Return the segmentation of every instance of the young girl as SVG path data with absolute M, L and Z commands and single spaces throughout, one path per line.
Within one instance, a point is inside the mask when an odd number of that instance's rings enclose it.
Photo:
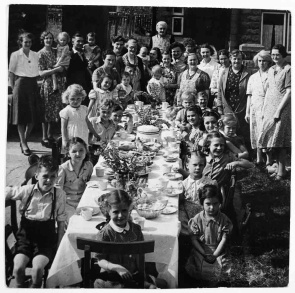
M 61 66 L 65 68 L 67 70 L 70 62 L 71 56 L 68 44 L 70 41 L 70 36 L 65 32 L 61 32 L 58 34 L 57 41 L 58 41 L 57 48 L 57 62 L 54 66 L 54 68 L 61 67 Z M 56 75 L 52 73 L 53 85 L 53 90 L 55 93 L 58 89 L 57 81 L 56 79 Z
M 122 78 L 121 83 L 116 86 L 117 96 L 118 94 L 118 99 L 120 103 L 123 107 L 125 109 L 129 101 L 130 101 L 133 99 L 133 95 L 132 86 L 130 85 L 131 79 L 131 77 L 129 73 L 128 72 L 124 72 L 122 75 Z
M 139 72 L 138 72 L 134 66 L 128 65 L 127 64 L 124 71 L 130 74 L 131 79 L 131 83 L 130 84 L 135 92 L 140 90 L 140 82 L 141 76 Z
M 66 194 L 66 202 L 67 222 L 72 215 L 75 214 L 78 205 L 84 191 L 86 187 L 86 183 L 90 180 L 93 170 L 93 166 L 88 157 L 87 148 L 85 141 L 78 137 L 74 137 L 69 140 L 68 147 L 69 151 L 68 152 L 70 159 L 61 165 L 59 169 L 57 184 Z
M 140 226 L 132 222 L 130 218 L 130 213 L 132 209 L 132 199 L 126 191 L 116 189 L 106 195 L 102 202 L 105 215 L 107 219 L 107 223 L 99 232 L 96 239 L 100 241 L 117 242 L 130 242 L 143 241 L 144 239 Z M 100 279 L 96 279 L 94 283 L 94 288 L 136 288 L 136 276 L 138 260 L 138 256 L 134 255 L 117 255 L 97 254 L 98 264 L 101 268 Z M 156 285 L 152 284 L 152 278 L 148 275 L 146 275 L 145 288 L 155 289 L 162 283 L 162 288 L 164 281 L 159 279 L 155 279 Z
M 250 156 L 245 146 L 244 140 L 242 136 L 237 136 L 236 131 L 238 122 L 234 114 L 232 113 L 226 113 L 219 121 L 219 130 L 224 136 L 226 140 L 226 144 L 229 149 L 235 154 L 237 154 L 238 158 L 242 158 L 246 159 Z
M 147 88 L 147 92 L 155 99 L 156 99 L 158 103 L 165 102 L 166 100 L 164 84 L 161 81 L 162 73 L 162 69 L 160 65 L 155 65 L 152 69 L 152 76 L 153 76 L 148 82 Z
M 99 46 L 97 45 L 96 44 L 96 36 L 95 32 L 91 32 L 87 34 L 87 41 L 88 43 L 83 46 L 85 56 L 88 61 L 88 67 L 92 73 L 96 68 L 98 68 L 100 64 L 99 60 L 101 55 L 101 50 Z
M 186 130 L 185 126 L 186 127 L 190 127 L 189 126 L 186 122 L 185 124 L 185 114 L 187 109 L 191 106 L 195 104 L 195 96 L 192 92 L 184 91 L 185 92 L 181 93 L 180 98 L 182 105 L 183 108 L 179 111 L 178 112 L 175 121 L 175 125 L 182 131 Z
M 201 91 L 197 93 L 197 102 L 196 104 L 200 106 L 201 109 L 203 114 L 207 111 L 208 111 L 212 110 L 208 107 L 207 108 L 208 101 L 209 97 L 208 99 L 208 93 L 207 95 L 206 91 Z
M 86 93 L 80 85 L 76 84 L 71 84 L 67 89 L 62 95 L 62 99 L 63 103 L 68 104 L 59 114 L 61 119 L 62 146 L 62 152 L 65 152 L 68 143 L 70 139 L 77 136 L 81 138 L 88 145 L 88 128 L 93 135 L 99 139 L 99 137 L 94 130 L 87 116 L 87 107 L 81 104 L 83 100 L 86 96 Z
M 100 106 L 103 100 L 108 99 L 116 100 L 115 93 L 113 90 L 113 80 L 111 76 L 107 74 L 102 74 L 98 80 L 97 83 L 97 90 L 91 90 L 89 94 L 89 97 L 90 101 L 88 107 L 88 117 L 90 118 L 99 116 L 99 112 Z
M 117 127 L 115 123 L 110 119 L 112 114 L 115 103 L 110 99 L 104 99 L 101 103 L 99 107 L 99 116 L 90 118 L 90 122 L 92 125 L 96 134 L 99 136 L 99 137 L 98 143 L 96 137 L 92 138 L 92 143 L 94 143 L 102 149 L 104 149 L 108 143 L 113 137 L 116 131 Z
M 204 210 L 200 212 L 193 218 L 188 223 L 193 249 L 186 265 L 186 271 L 191 277 L 199 281 L 207 281 L 209 286 L 216 286 L 220 278 L 221 271 L 225 271 L 229 273 L 230 267 L 227 255 L 227 248 L 228 242 L 232 229 L 232 223 L 226 215 L 220 212 L 220 207 L 222 203 L 222 199 L 217 185 L 207 184 L 199 190 L 199 200 Z
M 194 150 L 198 149 L 202 151 L 203 145 L 206 138 L 207 134 L 212 132 L 213 131 L 218 131 L 218 121 L 220 117 L 219 113 L 215 111 L 210 109 L 210 110 L 204 112 L 202 116 L 203 119 L 201 120 L 200 127 L 199 127 L 202 132 L 203 130 L 203 136 L 202 136 L 195 138 L 195 142 L 193 147 L 193 151 Z
M 187 108 L 185 115 L 185 123 L 189 123 L 191 125 L 191 129 L 189 133 L 187 133 L 187 135 L 182 137 L 187 141 L 187 142 L 191 148 L 192 148 L 196 140 L 203 135 L 203 131 L 200 130 L 200 124 L 202 120 L 202 112 L 200 107 L 196 105 L 194 105 Z

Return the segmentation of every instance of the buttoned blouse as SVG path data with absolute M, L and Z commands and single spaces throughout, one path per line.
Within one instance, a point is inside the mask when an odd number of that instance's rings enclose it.
M 194 201 L 194 202 L 199 204 L 201 207 L 198 196 L 198 191 L 200 187 L 199 183 L 200 179 L 194 180 L 196 179 L 193 179 L 189 176 L 183 181 L 182 182 L 185 194 L 185 198 L 188 200 Z
M 51 217 L 53 197 L 54 193 L 53 194 L 54 188 L 42 195 L 38 187 L 38 183 L 35 185 L 28 185 L 17 187 L 6 187 L 6 199 L 21 200 L 19 207 L 20 214 L 22 214 L 26 205 L 28 199 L 32 191 L 33 192 L 33 196 L 27 209 L 25 213 L 25 217 L 30 220 L 45 221 L 49 220 Z M 64 191 L 56 187 L 56 197 L 55 212 L 54 214 L 57 221 L 66 221 L 66 216 L 65 207 L 66 199 Z
M 13 73 L 15 75 L 22 77 L 35 77 L 39 76 L 38 61 L 38 53 L 35 52 L 30 50 L 29 52 L 29 56 L 27 57 L 22 48 L 21 49 L 11 54 L 9 66 L 9 72 Z
M 87 183 L 90 179 L 93 171 L 93 166 L 91 162 L 89 161 L 84 162 L 78 174 L 75 173 L 71 160 L 68 160 L 60 166 L 58 174 L 57 186 L 58 186 L 65 191 L 67 197 L 73 195 L 82 195 L 85 190 L 86 186 L 86 181 Z
M 203 59 L 197 67 L 205 72 L 209 75 L 210 79 L 212 78 L 213 73 L 220 65 L 220 64 L 216 62 L 216 61 L 211 58 L 210 62 L 206 63 Z

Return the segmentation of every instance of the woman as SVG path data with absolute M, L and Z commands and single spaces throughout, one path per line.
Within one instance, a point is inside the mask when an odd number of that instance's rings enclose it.
M 133 86 L 133 90 L 138 91 L 145 90 L 144 86 L 146 83 L 143 77 L 144 77 L 144 70 L 143 63 L 141 59 L 142 58 L 137 57 L 138 43 L 136 39 L 132 38 L 130 38 L 127 43 L 127 48 L 128 52 L 121 57 L 120 58 L 119 56 L 120 60 L 118 60 L 119 70 L 120 76 L 125 70 L 126 66 L 134 68 Z
M 263 164 L 262 152 L 258 145 L 258 137 L 261 133 L 262 121 L 262 109 L 268 84 L 268 71 L 272 63 L 272 59 L 269 53 L 263 50 L 256 54 L 253 59 L 255 66 L 259 68 L 258 72 L 252 75 L 249 79 L 247 90 L 248 99 L 247 100 L 247 106 L 245 119 L 247 123 L 250 123 L 250 134 L 252 150 L 253 149 L 257 148 L 257 159 L 256 163 L 258 166 Z M 271 153 L 267 153 L 267 159 L 266 166 L 270 165 L 271 159 L 269 155 Z
M 188 68 L 181 74 L 179 79 L 178 80 L 179 88 L 179 92 L 180 96 L 183 91 L 190 91 L 196 93 L 200 91 L 206 91 L 208 96 L 209 95 L 209 91 L 210 79 L 209 75 L 205 72 L 201 70 L 197 67 L 197 57 L 195 53 L 190 53 L 187 58 Z
M 93 72 L 92 77 L 93 89 L 97 91 L 97 82 L 100 80 L 101 76 L 106 74 L 111 76 L 113 80 L 113 87 L 117 87 L 115 86 L 120 83 L 121 79 L 119 74 L 114 66 L 116 61 L 116 57 L 115 53 L 111 50 L 105 50 L 102 55 L 104 63 L 101 67 L 98 68 Z
M 166 101 L 172 106 L 174 101 L 175 92 L 178 87 L 177 82 L 177 74 L 175 70 L 174 71 L 174 67 L 171 63 L 171 57 L 169 53 L 169 52 L 164 51 L 162 55 L 162 61 L 161 66 L 163 70 L 162 73 L 162 80 L 164 84 L 166 97 Z
M 213 72 L 218 68 L 219 64 L 211 57 L 214 53 L 214 51 L 212 47 L 207 43 L 200 45 L 200 51 L 202 58 L 202 60 L 198 66 L 198 68 L 202 70 L 208 74 L 211 80 Z
M 9 66 L 9 84 L 13 91 L 12 108 L 12 124 L 17 125 L 20 141 L 20 147 L 23 154 L 29 156 L 31 152 L 28 146 L 27 141 L 36 120 L 37 109 L 37 105 L 39 97 L 38 91 L 37 78 L 39 76 L 38 67 L 38 54 L 35 52 L 30 50 L 32 43 L 33 37 L 32 33 L 22 33 L 18 38 L 19 50 L 11 54 Z
M 270 68 L 268 72 L 268 82 L 269 86 L 266 94 L 262 111 L 263 115 L 262 133 L 259 139 L 262 148 L 272 148 L 276 150 L 278 167 L 277 172 L 275 176 L 275 180 L 282 180 L 286 175 L 286 149 L 291 147 L 291 66 L 284 60 L 287 55 L 286 49 L 283 45 L 279 44 L 273 47 L 271 51 L 271 56 L 275 65 Z
M 221 49 L 220 51 L 219 49 L 217 56 L 218 56 L 219 64 L 217 68 L 213 72 L 210 84 L 210 91 L 211 95 L 217 96 L 219 83 L 219 79 L 221 75 L 221 73 L 224 68 L 228 68 L 230 66 L 229 53 L 226 49 Z
M 171 35 L 167 34 L 167 30 L 168 26 L 166 22 L 162 21 L 159 21 L 156 25 L 156 29 L 158 34 L 152 37 L 151 40 L 150 44 L 150 48 L 156 47 L 160 49 L 161 53 L 165 52 L 163 51 L 168 51 L 170 46 L 174 41 L 174 37 Z
M 42 125 L 42 130 L 43 134 L 41 142 L 42 146 L 50 148 L 55 140 L 53 136 L 52 127 L 52 123 L 59 121 L 59 111 L 63 108 L 61 96 L 65 89 L 66 78 L 63 72 L 63 67 L 52 68 L 56 62 L 56 50 L 52 48 L 54 38 L 52 32 L 44 31 L 41 35 L 40 39 L 44 46 L 38 53 L 39 57 L 39 74 L 43 79 L 40 92 L 43 101 L 44 111 L 44 117 L 45 121 Z M 56 78 L 58 87 L 58 91 L 53 91 L 53 85 L 52 74 L 56 74 Z
M 242 64 L 243 58 L 242 52 L 237 49 L 231 52 L 230 57 L 231 65 L 223 70 L 219 81 L 219 89 L 217 98 L 217 102 L 218 112 L 222 115 L 226 113 L 235 113 L 236 116 L 239 122 L 239 134 L 244 136 L 247 149 L 251 148 L 250 141 L 250 135 L 249 126 L 244 119 L 246 111 L 247 97 L 246 93 L 248 81 L 252 72 Z

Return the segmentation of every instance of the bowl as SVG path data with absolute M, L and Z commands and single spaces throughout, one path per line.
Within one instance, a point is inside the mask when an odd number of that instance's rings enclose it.
M 145 218 L 148 219 L 153 219 L 158 217 L 166 206 L 168 202 L 168 199 L 164 199 L 160 198 L 159 199 L 139 198 L 135 203 L 135 208 L 137 212 L 140 216 Z

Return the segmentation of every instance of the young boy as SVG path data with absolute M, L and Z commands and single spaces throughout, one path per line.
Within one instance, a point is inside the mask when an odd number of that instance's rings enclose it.
M 25 276 L 25 268 L 31 259 L 33 265 L 32 274 L 32 288 L 41 288 L 43 272 L 45 267 L 54 256 L 55 250 L 58 246 L 64 233 L 64 225 L 66 217 L 65 207 L 66 199 L 65 195 L 63 191 L 54 187 L 58 174 L 59 166 L 52 156 L 48 155 L 44 155 L 39 160 L 36 174 L 37 184 L 33 185 L 27 185 L 19 187 L 6 187 L 6 199 L 19 200 L 21 201 L 19 209 L 22 216 L 19 229 L 16 236 L 16 254 L 14 258 L 14 273 L 17 288 L 24 288 Z M 55 223 L 57 220 L 57 236 L 55 230 Z
M 133 90 L 131 84 L 130 86 L 131 80 L 131 76 L 128 72 L 124 72 L 122 75 L 122 78 L 121 83 L 116 86 L 116 90 L 118 94 L 118 99 L 124 109 L 127 107 L 128 102 L 132 101 L 133 99 Z
M 208 96 L 206 92 L 207 91 L 201 91 L 197 93 L 197 104 L 201 109 L 203 114 L 206 111 L 212 110 L 208 107 L 207 108 L 208 100 Z

